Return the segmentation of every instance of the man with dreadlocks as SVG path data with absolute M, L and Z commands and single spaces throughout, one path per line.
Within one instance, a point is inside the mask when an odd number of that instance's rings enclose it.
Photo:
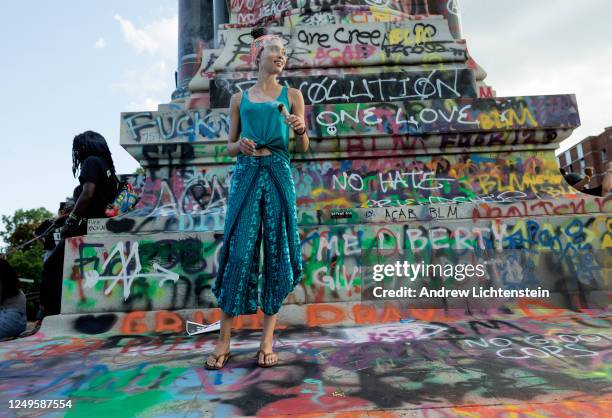
M 87 131 L 76 136 L 73 141 L 72 152 L 73 165 L 72 170 L 74 176 L 78 176 L 80 185 L 76 190 L 80 191 L 74 197 L 76 202 L 62 229 L 62 238 L 82 235 L 86 233 L 87 218 L 104 218 L 106 206 L 113 201 L 117 194 L 119 185 L 110 151 L 104 137 L 98 133 L 91 131 Z M 62 278 L 65 243 L 63 238 L 44 263 L 43 270 L 43 280 L 41 286 L 41 304 L 45 315 L 54 314 L 59 314 L 61 305 Z
M 72 171 L 74 176 L 78 175 L 79 182 L 82 187 L 82 191 L 68 220 L 77 221 L 81 218 L 104 218 L 106 206 L 113 201 L 117 194 L 119 182 L 115 174 L 115 168 L 108 145 L 102 135 L 92 131 L 87 131 L 74 138 L 72 151 L 73 159 Z

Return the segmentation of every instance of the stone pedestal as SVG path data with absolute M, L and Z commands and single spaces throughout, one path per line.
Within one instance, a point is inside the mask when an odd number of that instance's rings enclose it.
M 203 52 L 214 47 L 214 19 L 213 0 L 179 0 L 179 22 L 178 45 L 178 67 L 176 75 L 177 88 L 172 94 L 172 99 L 177 100 L 183 99 L 189 95 L 188 84 L 201 65 Z

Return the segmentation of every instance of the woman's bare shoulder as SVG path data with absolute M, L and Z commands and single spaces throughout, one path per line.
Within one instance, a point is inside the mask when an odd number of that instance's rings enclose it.
M 288 91 L 288 96 L 290 107 L 293 109 L 296 104 L 303 103 L 304 101 L 302 93 L 300 90 L 293 88 L 289 88 Z
M 238 105 L 240 102 L 242 98 L 243 93 L 244 92 L 240 91 L 231 96 L 230 102 L 231 106 L 233 104 Z
M 289 95 L 292 97 L 298 97 L 302 96 L 302 94 L 300 90 L 295 88 L 289 87 L 288 90 Z

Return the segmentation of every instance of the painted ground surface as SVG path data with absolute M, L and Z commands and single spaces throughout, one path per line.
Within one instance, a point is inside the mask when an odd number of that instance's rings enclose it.
M 439 316 L 427 321 L 406 319 L 393 323 L 341 328 L 286 328 L 277 331 L 276 347 L 282 364 L 274 368 L 260 369 L 253 360 L 261 332 L 243 329 L 236 332 L 232 348 L 234 356 L 223 371 L 207 371 L 202 367 L 205 353 L 212 350 L 215 334 L 192 337 L 179 334 L 153 335 L 119 335 L 103 338 L 72 336 L 48 339 L 40 334 L 0 345 L 0 416 L 155 417 L 238 416 L 346 416 L 377 417 L 410 416 L 520 417 L 577 416 L 604 417 L 611 411 L 612 317 L 600 311 L 591 314 L 551 311 L 529 311 L 530 316 L 460 317 Z M 4 409 L 10 399 L 72 399 L 72 409 L 51 411 Z

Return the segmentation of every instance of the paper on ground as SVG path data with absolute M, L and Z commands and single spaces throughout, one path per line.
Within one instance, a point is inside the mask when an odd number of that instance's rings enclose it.
M 206 325 L 190 321 L 186 321 L 186 331 L 190 336 L 195 335 L 216 331 L 220 330 L 220 321 L 217 321 L 211 324 Z

